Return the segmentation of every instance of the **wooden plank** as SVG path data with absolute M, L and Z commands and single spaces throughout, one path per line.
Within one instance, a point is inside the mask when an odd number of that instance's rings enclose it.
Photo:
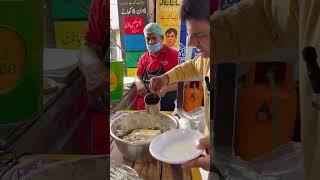
M 155 161 L 147 163 L 143 163 L 133 162 L 126 159 L 123 156 L 117 147 L 114 141 L 114 139 L 111 143 L 110 148 L 110 159 L 115 163 L 122 163 L 134 168 L 139 175 L 141 177 L 145 179 L 146 180 L 192 180 L 191 172 L 190 169 L 183 169 L 182 170 L 181 165 L 172 165 L 160 162 L 161 161 Z
M 166 163 L 162 163 L 162 174 L 161 179 L 164 180 L 192 180 L 191 171 L 190 169 L 183 169 L 182 170 L 181 165 L 171 165 Z
M 175 180 L 173 177 L 173 172 L 172 167 L 171 165 L 166 163 L 162 163 L 162 173 L 161 180 Z
M 140 177 L 144 178 L 146 180 L 161 180 L 161 162 L 157 161 L 153 161 L 155 162 L 145 163 L 139 163 L 135 162 L 134 167 L 135 171 L 136 170 Z
M 190 169 L 182 169 L 180 164 L 176 165 L 171 165 L 172 169 L 172 173 L 173 171 L 172 175 L 173 179 L 178 180 L 189 180 L 193 179 L 191 177 Z
M 190 169 L 182 169 L 182 174 L 183 172 L 182 177 L 182 179 L 185 180 L 192 180 L 192 176 L 191 171 Z

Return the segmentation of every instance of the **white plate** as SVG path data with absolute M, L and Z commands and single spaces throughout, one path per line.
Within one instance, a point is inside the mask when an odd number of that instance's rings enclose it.
M 149 147 L 150 154 L 157 160 L 171 164 L 181 164 L 188 161 L 196 158 L 200 156 L 203 152 L 203 150 L 196 149 L 199 142 L 199 139 L 203 137 L 201 133 L 197 131 L 189 129 L 174 129 L 161 134 L 154 139 L 152 141 Z

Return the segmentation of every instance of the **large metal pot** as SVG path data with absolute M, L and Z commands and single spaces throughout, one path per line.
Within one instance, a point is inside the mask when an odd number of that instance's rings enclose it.
M 149 162 L 153 160 L 153 159 L 149 152 L 149 146 L 151 142 L 141 143 L 134 143 L 122 140 L 121 138 L 129 132 L 135 129 L 145 129 L 157 127 L 163 132 L 173 129 L 178 129 L 178 121 L 172 116 L 161 113 L 157 115 L 151 115 L 143 111 L 134 112 L 125 114 L 118 117 L 111 122 L 110 127 L 110 134 L 115 141 L 118 148 L 124 157 L 132 161 L 143 162 Z

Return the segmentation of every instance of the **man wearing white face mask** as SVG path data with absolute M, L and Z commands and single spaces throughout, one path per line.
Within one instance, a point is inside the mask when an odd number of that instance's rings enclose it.
M 170 70 L 178 64 L 178 51 L 175 50 L 163 44 L 163 31 L 161 27 L 156 23 L 150 23 L 144 27 L 144 33 L 146 41 L 147 52 L 139 59 L 137 71 L 137 76 L 135 82 L 137 88 L 138 96 L 138 101 L 143 102 L 143 98 L 148 92 L 148 81 L 153 77 L 161 75 L 165 73 Z M 173 84 L 170 86 L 165 87 L 160 90 L 160 95 L 162 96 L 161 103 L 161 110 L 168 111 L 173 111 L 175 106 L 174 103 L 176 97 L 176 93 L 177 85 Z

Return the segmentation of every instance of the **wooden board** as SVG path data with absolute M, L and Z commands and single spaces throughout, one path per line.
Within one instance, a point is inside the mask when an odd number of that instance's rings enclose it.
M 111 137 L 110 154 L 110 160 L 115 163 L 120 163 L 125 164 L 135 169 L 139 176 L 145 179 L 146 180 L 192 180 L 191 171 L 191 169 L 183 169 L 182 170 L 181 165 L 172 165 L 155 160 L 151 162 L 143 163 L 133 162 L 128 160 L 123 157 L 121 153 L 117 147 L 115 142 L 113 141 Z

